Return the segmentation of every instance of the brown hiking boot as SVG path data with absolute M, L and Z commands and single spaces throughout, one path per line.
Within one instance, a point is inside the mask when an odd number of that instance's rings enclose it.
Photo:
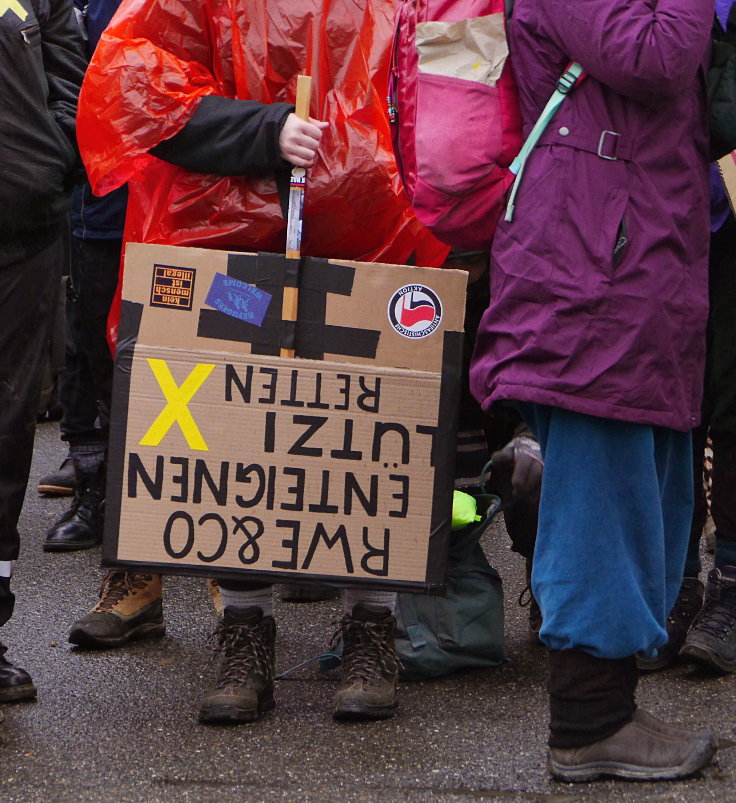
M 638 707 L 634 712 L 632 720 L 636 721 L 650 729 L 669 736 L 698 738 L 711 744 L 714 749 L 717 747 L 717 739 L 714 734 L 705 731 L 697 732 L 679 726 L 664 722 L 657 717 L 646 711 Z
M 397 690 L 399 663 L 394 644 L 396 621 L 388 608 L 359 603 L 354 606 L 352 614 L 345 614 L 339 624 L 339 629 L 333 638 L 333 645 L 342 637 L 344 646 L 342 660 L 342 680 L 336 692 L 333 716 L 337 719 L 378 719 L 392 717 L 397 705 Z
M 111 571 L 104 578 L 100 588 L 99 601 L 92 611 L 72 625 L 69 637 L 69 643 L 88 648 L 106 648 L 122 646 L 133 640 L 160 637 L 166 632 L 163 620 L 161 575 Z
M 222 597 L 220 590 L 218 581 L 214 578 L 207 578 L 206 581 L 207 589 L 214 608 L 215 614 L 218 618 L 222 618 L 224 607 Z
M 548 768 L 555 779 L 570 782 L 586 782 L 601 777 L 615 777 L 630 780 L 672 780 L 687 777 L 709 764 L 715 752 L 714 739 L 708 734 L 697 734 L 667 725 L 643 712 L 636 711 L 632 720 L 611 736 L 593 744 L 570 749 L 550 748 L 548 759 Z
M 256 721 L 262 712 L 272 709 L 275 705 L 273 696 L 274 680 L 276 627 L 272 616 L 265 617 L 259 607 L 240 608 L 229 606 L 224 609 L 222 619 L 207 645 L 210 650 L 224 654 L 216 685 L 203 698 L 200 705 L 199 720 L 204 723 L 219 723 L 223 724 Z

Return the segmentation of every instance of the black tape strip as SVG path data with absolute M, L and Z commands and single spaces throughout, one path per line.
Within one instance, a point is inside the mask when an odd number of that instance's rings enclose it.
M 375 359 L 380 338 L 380 331 L 376 330 L 327 325 L 300 321 L 297 333 L 297 344 L 296 353 L 301 357 L 312 359 L 324 359 L 325 353 L 338 355 L 344 357 L 359 357 L 369 359 Z
M 140 329 L 143 311 L 143 304 L 124 300 L 122 300 L 118 328 L 118 337 L 116 347 L 116 352 L 122 347 L 124 348 L 129 341 L 131 341 L 131 351 L 137 340 Z
M 462 368 L 464 332 L 446 331 L 444 335 L 438 421 L 438 428 L 435 442 L 437 447 L 434 451 L 434 482 L 426 580 L 430 593 L 442 593 L 446 582 L 447 564 L 451 530 L 452 505 L 461 382 L 466 381 Z
M 281 340 L 282 348 L 291 350 L 295 350 L 297 323 L 296 321 L 290 321 L 282 320 L 281 325 Z
M 322 290 L 302 287 L 299 291 L 299 326 L 296 334 L 295 349 L 297 356 L 313 359 L 324 359 L 324 352 L 322 332 L 325 326 L 327 294 Z
M 197 333 L 197 337 L 251 343 L 253 354 L 270 355 L 278 354 L 279 350 L 278 344 L 281 321 L 271 318 L 264 319 L 263 325 L 258 327 L 216 310 L 202 309 L 200 313 Z
M 256 254 L 239 253 L 235 252 L 228 254 L 227 275 L 237 279 L 254 285 L 271 293 L 275 292 L 283 286 L 285 270 L 285 256 L 264 252 L 260 252 Z
M 122 301 L 113 376 L 111 415 L 108 446 L 106 495 L 102 552 L 102 560 L 114 560 L 117 555 L 122 496 L 125 485 L 123 481 L 126 455 L 125 450 L 129 409 L 130 385 L 133 355 L 138 336 L 143 310 L 143 304 Z
M 300 281 L 302 260 L 283 257 L 284 272 L 283 273 L 283 285 L 290 287 L 298 287 Z
M 300 289 L 307 290 L 313 290 L 347 296 L 351 295 L 354 283 L 356 269 L 354 267 L 334 264 L 325 259 L 315 258 L 305 258 L 302 263 Z

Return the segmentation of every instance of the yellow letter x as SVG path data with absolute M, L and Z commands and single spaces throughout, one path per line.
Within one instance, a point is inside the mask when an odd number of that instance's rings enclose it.
M 19 0 L 0 0 L 0 17 L 4 15 L 9 10 L 13 12 L 21 21 L 25 21 L 28 15 L 28 13 L 18 1 Z
M 174 423 L 178 423 L 191 449 L 206 451 L 208 448 L 187 406 L 189 402 L 207 378 L 214 368 L 215 364 L 197 364 L 180 387 L 177 386 L 164 360 L 148 358 L 149 364 L 166 398 L 167 405 L 152 424 L 140 442 L 140 445 L 157 446 Z

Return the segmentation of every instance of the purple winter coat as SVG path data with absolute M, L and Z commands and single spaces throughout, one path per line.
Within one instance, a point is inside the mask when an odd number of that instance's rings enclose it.
M 491 303 L 480 324 L 471 372 L 471 390 L 486 410 L 497 400 L 532 401 L 596 416 L 686 430 L 699 422 L 704 361 L 709 230 L 708 159 L 704 78 L 713 14 L 712 0 L 517 0 L 511 27 L 511 46 L 527 134 L 569 60 L 579 60 L 590 76 L 566 99 L 529 160 L 517 197 L 514 221 L 501 224 L 493 241 Z

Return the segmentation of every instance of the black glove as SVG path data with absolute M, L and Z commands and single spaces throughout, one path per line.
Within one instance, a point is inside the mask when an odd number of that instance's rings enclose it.
M 520 434 L 511 439 L 502 450 L 494 452 L 491 456 L 492 466 L 507 467 L 511 472 L 512 500 L 517 501 L 525 499 L 531 502 L 538 502 L 540 494 L 543 465 L 543 461 L 539 444 L 530 434 Z

